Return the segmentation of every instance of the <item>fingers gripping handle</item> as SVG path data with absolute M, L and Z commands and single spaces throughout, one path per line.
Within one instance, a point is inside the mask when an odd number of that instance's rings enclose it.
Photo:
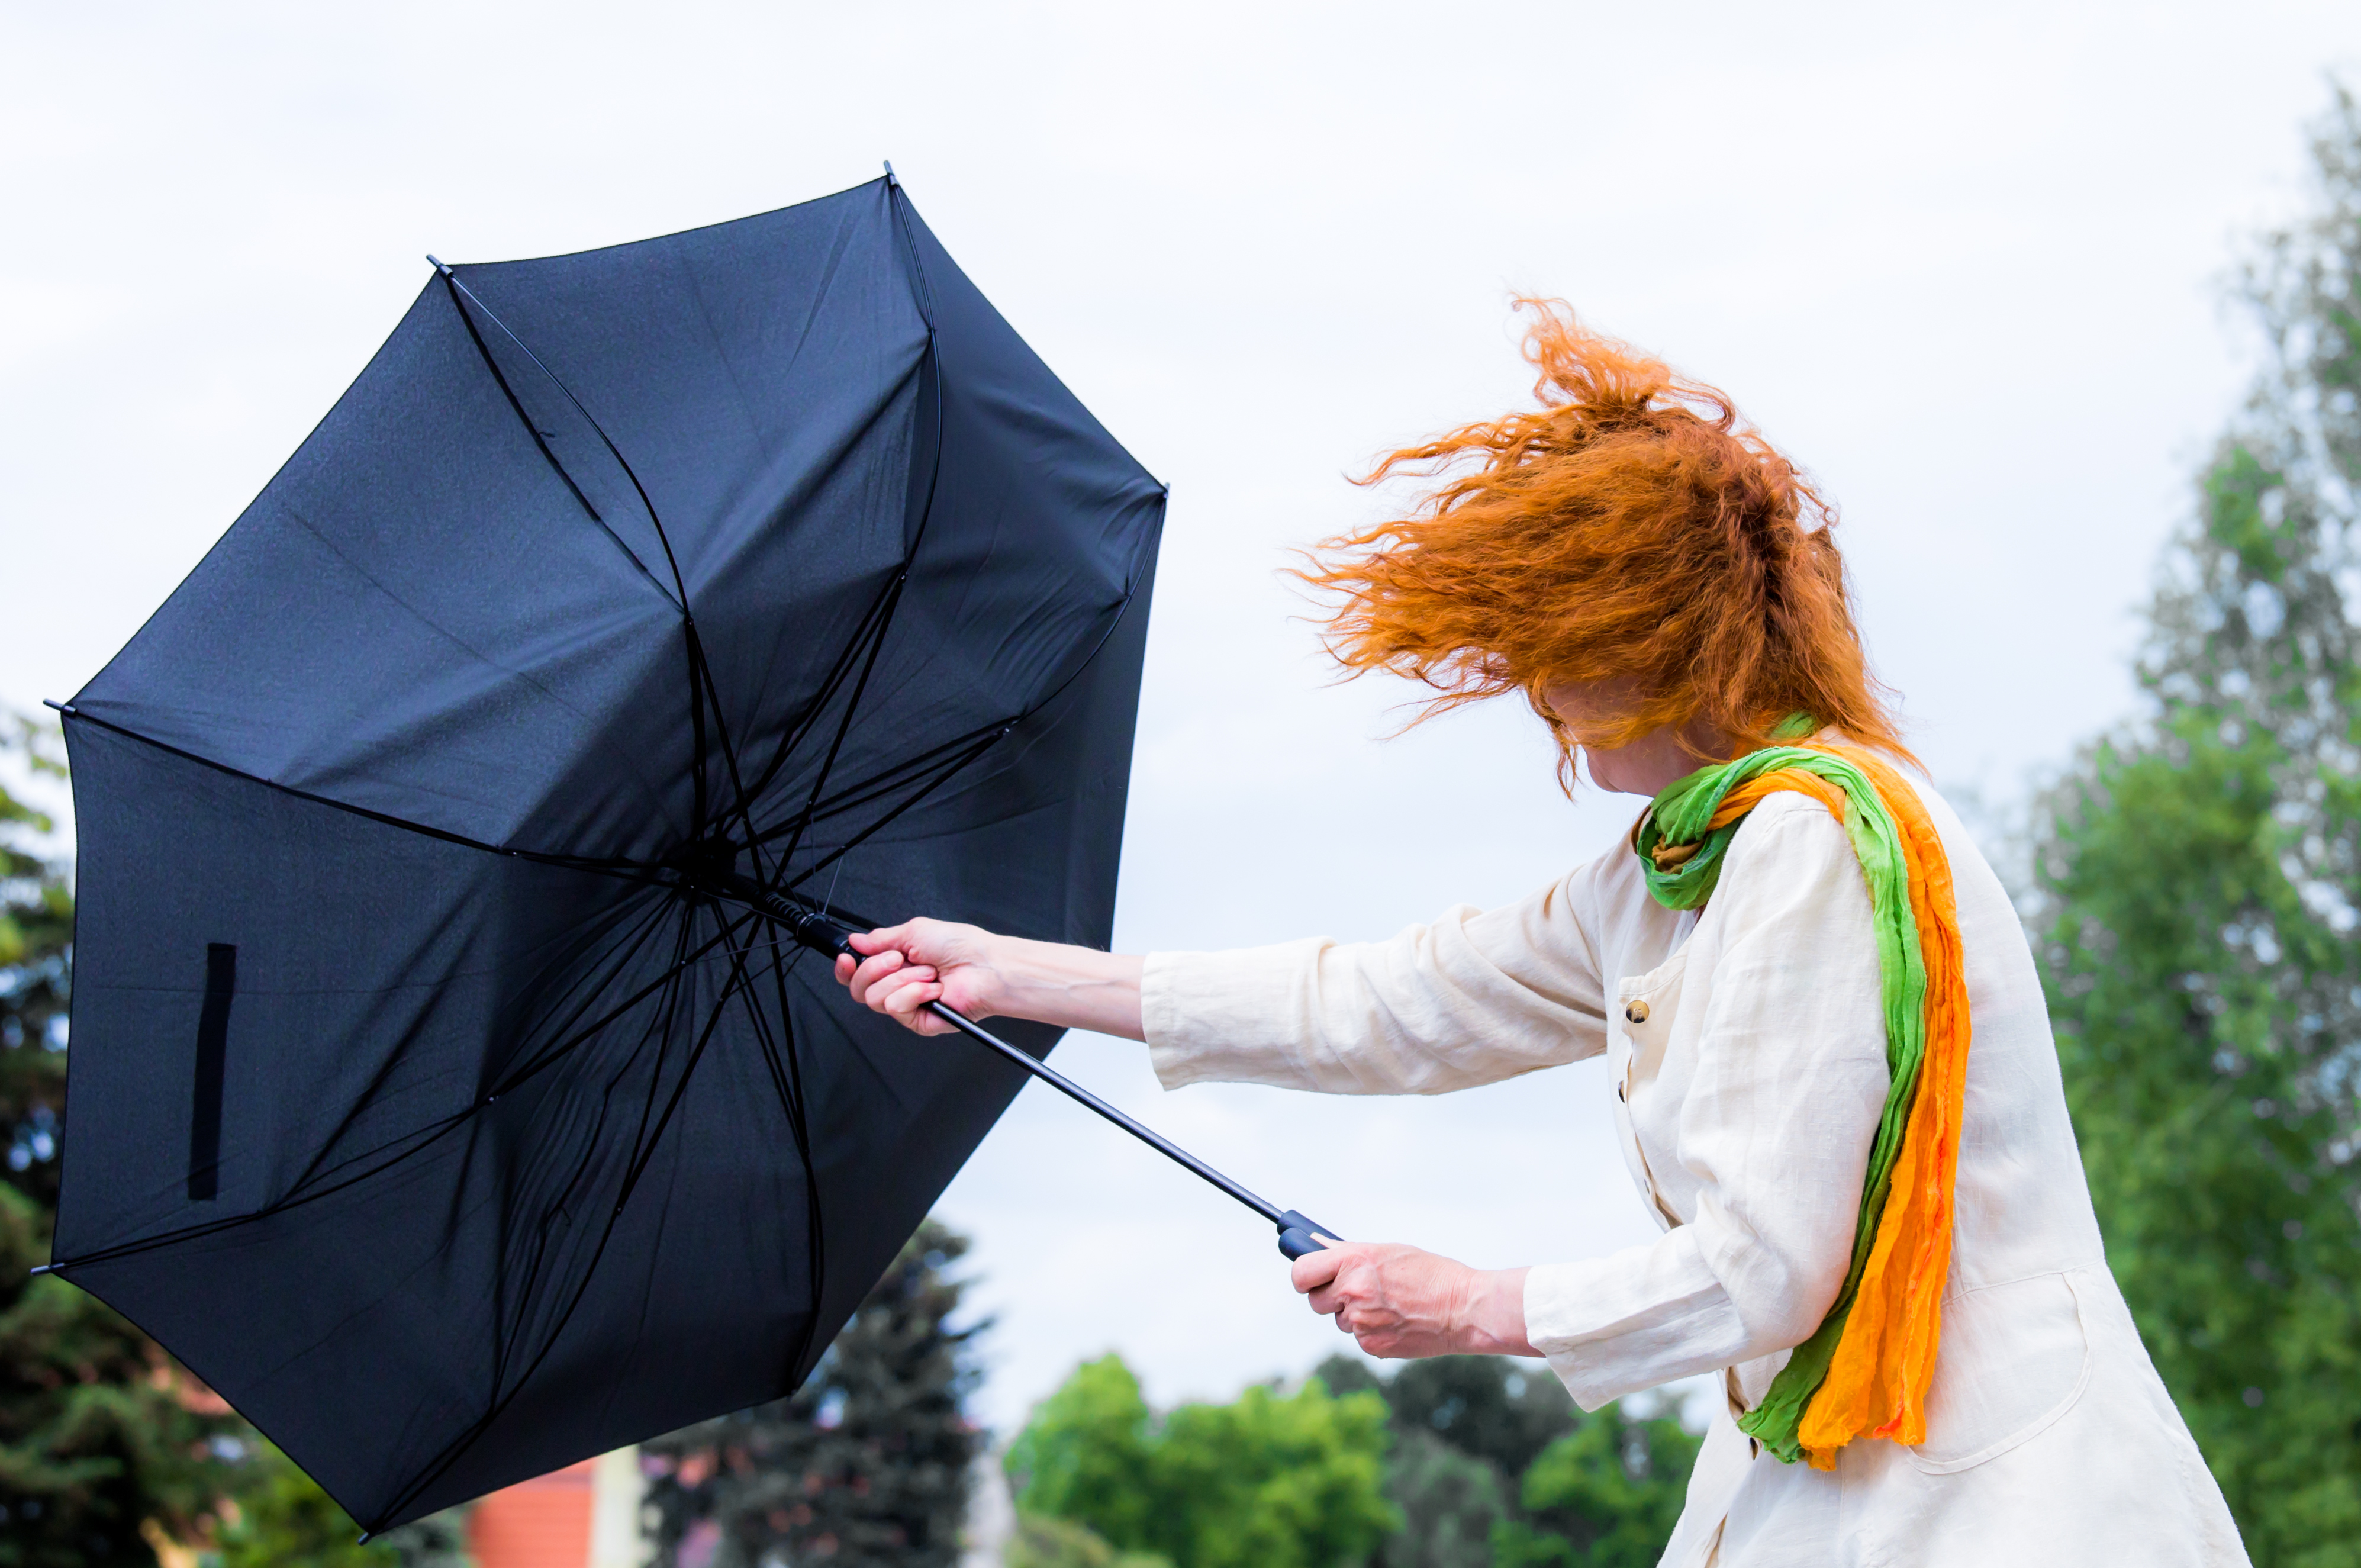
M 1279 1217 L 1278 1245 L 1282 1254 L 1291 1261 L 1316 1251 L 1326 1250 L 1324 1244 L 1316 1237 L 1322 1235 L 1334 1236 L 1334 1232 L 1295 1211 L 1289 1210 Z

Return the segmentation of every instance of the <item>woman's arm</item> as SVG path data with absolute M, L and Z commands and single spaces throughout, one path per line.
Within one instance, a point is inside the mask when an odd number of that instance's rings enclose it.
M 939 1036 L 951 1027 L 922 1009 L 935 1000 L 973 1017 L 1007 1015 L 1147 1041 L 1166 1088 L 1205 1080 L 1248 1081 L 1334 1093 L 1437 1093 L 1492 1081 L 1594 1055 L 1606 1046 L 1605 1003 L 1594 942 L 1576 914 L 1577 896 L 1599 870 L 1596 862 L 1517 903 L 1484 912 L 1462 906 L 1385 941 L 1346 945 L 1322 939 L 1220 952 L 1163 952 L 1145 958 L 1001 936 L 973 927 L 922 918 L 851 938 L 861 960 L 840 957 L 835 971 L 858 1001 L 920 1033 Z
M 972 1018 L 1010 1016 L 1144 1041 L 1141 1005 L 1142 958 L 997 935 L 974 927 L 926 918 L 849 938 L 862 960 L 840 955 L 835 972 L 857 1001 L 926 1036 L 950 1032 L 952 1026 L 922 1009 L 936 1000 Z

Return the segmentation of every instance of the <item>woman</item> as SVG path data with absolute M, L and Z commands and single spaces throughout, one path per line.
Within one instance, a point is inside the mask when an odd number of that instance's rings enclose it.
M 1585 1409 L 1677 1378 L 1719 1372 L 1722 1392 L 1665 1563 L 2217 1564 L 2246 1561 L 2222 1497 L 2147 1355 L 2103 1257 L 2029 948 L 2006 894 L 1948 806 L 1897 768 L 1911 762 L 1862 658 L 1827 510 L 1790 463 L 1737 422 L 1730 400 L 1543 305 L 1527 342 L 1543 406 L 1392 455 L 1371 478 L 1414 462 L 1450 476 L 1414 515 L 1334 543 L 1307 577 L 1340 598 L 1329 645 L 1349 671 L 1385 669 L 1434 686 L 1433 707 L 1519 692 L 1560 740 L 1562 778 L 1651 798 L 1631 841 L 1515 905 L 1480 914 L 1463 907 L 1380 944 L 1310 940 L 1247 951 L 1113 956 L 922 919 L 861 936 L 837 972 L 861 1002 L 928 1034 L 928 1001 L 1145 1040 L 1163 1084 L 1250 1080 L 1334 1093 L 1438 1093 L 1606 1053 L 1625 1157 L 1661 1238 L 1611 1256 L 1486 1272 L 1405 1245 L 1337 1243 L 1294 1264 L 1294 1287 L 1374 1355 L 1542 1354 Z

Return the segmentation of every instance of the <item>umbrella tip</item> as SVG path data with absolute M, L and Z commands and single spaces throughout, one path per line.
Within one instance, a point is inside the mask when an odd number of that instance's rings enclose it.
M 426 253 L 426 258 L 437 270 L 442 275 L 447 277 L 453 275 L 453 269 L 449 265 L 443 263 L 431 253 Z
M 69 703 L 62 703 L 53 699 L 42 699 L 44 706 L 69 717 L 76 716 L 76 709 Z
M 43 1276 L 53 1271 L 56 1266 L 54 1263 L 34 1266 L 29 1272 L 32 1277 Z
M 890 187 L 898 187 L 898 181 L 890 160 L 883 160 L 885 180 Z

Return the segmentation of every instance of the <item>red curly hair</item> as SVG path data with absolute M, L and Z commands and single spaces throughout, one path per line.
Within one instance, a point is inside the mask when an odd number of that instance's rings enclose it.
M 1408 467 L 1443 481 L 1410 516 L 1324 543 L 1297 575 L 1338 598 L 1323 640 L 1350 675 L 1383 669 L 1435 688 L 1413 723 L 1462 704 L 1519 690 L 1556 735 L 1567 786 L 1576 746 L 1618 747 L 1657 729 L 1706 719 L 1741 751 L 1763 746 L 1789 715 L 1805 713 L 1852 740 L 1907 758 L 1887 703 L 1891 694 L 1871 676 L 1850 609 L 1843 563 L 1829 532 L 1836 517 L 1792 463 L 1739 420 L 1730 398 L 1620 342 L 1583 328 L 1562 301 L 1519 299 L 1534 314 L 1522 352 L 1537 370 L 1539 410 L 1469 425 L 1389 455 L 1356 483 L 1372 484 Z M 1563 683 L 1623 696 L 1576 736 L 1543 699 L 1544 689 Z

